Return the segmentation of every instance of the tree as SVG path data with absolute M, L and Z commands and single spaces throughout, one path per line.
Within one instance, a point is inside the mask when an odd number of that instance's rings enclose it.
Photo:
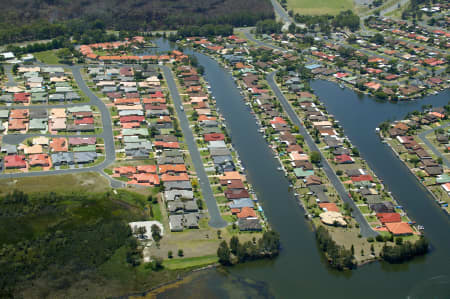
M 414 164 L 414 167 L 418 167 L 417 166 L 420 161 L 420 159 L 416 156 L 414 156 L 410 158 L 410 162 Z
M 280 244 L 280 237 L 278 233 L 274 231 L 270 231 L 264 232 L 263 236 L 262 237 L 258 242 L 258 246 L 261 253 L 262 254 L 268 256 L 275 256 L 279 254 Z
M 221 239 L 221 230 L 217 230 L 217 235 L 218 239 Z
M 163 268 L 162 263 L 163 265 L 163 259 L 159 257 L 155 256 L 151 256 L 151 261 L 152 259 L 151 265 L 152 269 L 156 271 L 161 269 Z
M 137 231 L 137 235 L 138 234 L 140 239 L 144 239 L 145 235 L 147 232 L 146 227 L 144 226 L 140 226 L 142 227 L 138 227 Z
M 384 43 L 384 36 L 382 34 L 378 33 L 376 33 L 372 38 L 371 36 L 370 41 L 374 43 L 379 45 L 383 45 Z
M 168 258 L 173 258 L 173 253 L 170 249 L 168 252 Z
M 316 164 L 320 163 L 321 160 L 321 156 L 319 152 L 317 151 L 312 151 L 310 157 L 311 163 L 315 163 Z
M 183 257 L 184 256 L 184 252 L 183 249 L 179 249 L 178 251 L 178 255 L 179 257 Z
M 230 240 L 230 248 L 232 253 L 235 254 L 236 254 L 238 246 L 240 245 L 239 240 L 237 236 L 232 236 Z
M 228 245 L 226 241 L 222 241 L 219 246 L 217 253 L 219 259 L 219 263 L 220 263 L 223 265 L 229 265 L 230 263 L 230 251 Z
M 154 241 L 158 243 L 161 239 L 162 238 L 161 234 L 161 230 L 159 226 L 155 224 L 154 223 L 151 227 L 152 237 Z

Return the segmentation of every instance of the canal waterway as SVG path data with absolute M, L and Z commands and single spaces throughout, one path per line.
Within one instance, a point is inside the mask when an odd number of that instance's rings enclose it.
M 351 272 L 339 272 L 329 269 L 318 250 L 313 233 L 304 217 L 304 212 L 297 202 L 283 173 L 277 170 L 279 164 L 258 129 L 254 117 L 246 105 L 230 74 L 212 59 L 202 54 L 194 53 L 205 70 L 205 75 L 220 110 L 231 133 L 234 146 L 240 156 L 266 215 L 273 228 L 281 234 L 282 252 L 276 260 L 252 262 L 230 268 L 227 274 L 213 269 L 205 271 L 190 282 L 168 290 L 157 297 L 162 298 L 241 298 L 247 295 L 252 298 L 431 298 L 450 298 L 450 259 L 448 255 L 450 248 L 449 219 L 429 198 L 426 192 L 386 145 L 379 140 L 374 130 L 382 120 L 402 119 L 408 111 L 419 110 L 423 104 L 445 105 L 450 98 L 449 91 L 415 102 L 393 104 L 385 102 L 378 102 L 366 96 L 359 96 L 351 90 L 339 88 L 336 84 L 325 81 L 313 81 L 312 86 L 328 109 L 341 123 L 351 140 L 395 197 L 406 209 L 411 217 L 424 226 L 433 248 L 432 253 L 402 265 L 392 265 L 382 262 L 369 264 Z M 168 49 L 166 42 L 161 48 Z

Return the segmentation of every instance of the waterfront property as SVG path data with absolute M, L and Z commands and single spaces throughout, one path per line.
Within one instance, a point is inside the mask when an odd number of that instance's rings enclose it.
M 391 124 L 387 123 L 380 124 L 380 135 L 391 147 L 396 154 L 407 166 L 418 179 L 430 192 L 433 196 L 436 202 L 447 213 L 449 213 L 449 183 L 448 168 L 450 164 L 448 161 L 449 140 L 447 128 L 449 125 L 447 119 L 448 115 L 447 106 L 443 107 L 438 107 L 422 112 L 417 111 L 411 114 L 405 119 Z

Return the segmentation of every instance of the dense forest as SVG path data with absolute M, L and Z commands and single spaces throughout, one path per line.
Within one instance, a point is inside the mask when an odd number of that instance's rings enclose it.
M 118 195 L 110 193 L 92 195 L 84 194 L 57 194 L 53 193 L 29 195 L 19 192 L 14 192 L 0 199 L 0 298 L 8 298 L 32 290 L 33 296 L 44 297 L 48 294 L 67 289 L 79 281 L 85 279 L 96 280 L 102 278 L 101 267 L 106 263 L 121 249 L 122 255 L 120 262 L 130 268 L 140 265 L 141 253 L 127 221 L 145 218 L 141 211 L 122 201 L 126 196 L 129 201 L 134 196 L 130 193 L 122 193 Z
M 83 28 L 88 23 L 99 20 L 97 29 L 109 29 L 135 31 L 146 31 L 158 29 L 178 29 L 184 26 L 211 24 L 227 24 L 235 26 L 243 26 L 254 25 L 258 21 L 264 19 L 274 19 L 274 13 L 270 0 L 248 0 L 244 1 L 238 0 L 172 0 L 168 1 L 156 0 L 78 0 L 71 1 L 65 0 L 16 0 L 12 1 L 6 0 L 0 0 L 0 43 L 42 38 L 53 38 L 61 35 L 76 27 Z

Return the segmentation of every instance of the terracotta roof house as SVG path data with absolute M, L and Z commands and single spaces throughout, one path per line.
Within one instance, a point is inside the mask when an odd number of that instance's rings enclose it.
M 376 215 L 379 220 L 382 224 L 396 222 L 401 222 L 401 218 L 400 214 L 396 213 L 377 213 Z
M 373 179 L 371 175 L 361 175 L 357 176 L 351 177 L 351 179 L 353 182 L 370 181 L 370 182 L 374 180 Z
M 187 173 L 182 173 L 175 175 L 165 174 L 161 175 L 161 180 L 164 182 L 183 181 L 189 181 L 189 177 Z
M 154 144 L 155 148 L 164 149 L 176 149 L 180 148 L 180 146 L 178 142 L 169 142 L 155 141 Z
M 14 102 L 25 103 L 29 103 L 31 98 L 31 94 L 26 92 L 22 92 L 24 93 L 15 93 L 14 96 Z
M 20 131 L 28 129 L 27 128 L 28 119 L 10 119 L 9 122 L 8 126 L 8 130 L 16 131 Z
M 339 155 L 337 156 L 336 156 L 334 160 L 335 160 L 336 163 L 341 164 L 349 164 L 354 163 L 354 161 L 350 156 L 346 155 Z
M 10 118 L 13 119 L 21 119 L 28 118 L 29 114 L 29 110 L 27 109 L 12 109 L 10 112 Z
M 249 207 L 243 207 L 236 215 L 239 219 L 244 218 L 255 218 L 257 216 L 256 213 L 253 208 Z
M 29 164 L 31 166 L 37 166 L 46 167 L 50 165 L 50 157 L 46 154 L 33 154 L 28 156 Z
M 121 177 L 119 176 L 125 177 L 129 177 L 137 172 L 135 166 L 123 166 L 119 167 L 115 167 L 113 170 L 113 177 Z
M 319 203 L 319 206 L 320 208 L 325 210 L 326 208 L 326 211 L 340 212 L 340 211 L 336 204 L 334 203 Z
M 131 181 L 128 182 L 131 184 L 147 184 L 152 186 L 154 185 L 158 185 L 160 184 L 160 180 L 157 174 L 147 173 L 140 173 L 138 174 L 134 174 Z
M 413 231 L 409 224 L 404 222 L 395 222 L 393 223 L 386 223 L 385 225 L 389 232 L 390 232 L 394 235 L 398 236 L 399 235 L 409 235 L 413 234 Z
M 208 142 L 210 141 L 225 140 L 225 135 L 221 133 L 212 133 L 208 134 L 204 134 L 204 141 Z
M 156 174 L 157 172 L 157 166 L 155 165 L 138 165 L 136 168 L 137 172 L 140 173 L 152 173 Z
M 25 160 L 25 156 L 23 155 L 9 155 L 4 157 L 4 165 L 6 169 L 19 168 L 23 168 L 27 167 L 27 164 Z
M 236 180 L 242 180 L 242 178 L 238 171 L 232 171 L 230 172 L 226 172 L 222 175 L 219 178 L 221 186 L 222 185 L 225 185 L 229 182 L 227 181 Z
M 164 164 L 166 165 L 160 165 L 158 166 L 160 175 L 161 174 L 170 173 L 185 173 L 187 170 L 185 165 L 183 164 L 174 165 L 168 164 Z

